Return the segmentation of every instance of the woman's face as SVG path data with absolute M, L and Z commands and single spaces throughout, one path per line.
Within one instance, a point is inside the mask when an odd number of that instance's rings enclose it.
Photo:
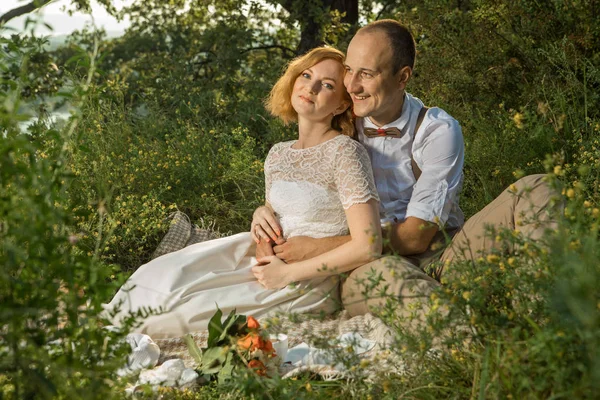
M 344 100 L 345 88 L 343 83 L 344 71 L 343 65 L 336 61 L 331 59 L 326 59 L 303 71 L 297 78 L 294 84 L 291 101 L 292 106 L 299 116 L 312 120 L 326 120 L 332 118 L 334 114 L 339 114 L 345 110 L 349 104 Z

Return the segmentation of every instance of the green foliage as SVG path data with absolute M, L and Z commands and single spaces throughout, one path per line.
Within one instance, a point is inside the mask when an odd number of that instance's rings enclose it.
M 69 202 L 68 189 L 74 176 L 65 168 L 67 151 L 65 145 L 76 120 L 62 130 L 45 128 L 43 142 L 18 131 L 16 123 L 21 119 L 18 113 L 22 88 L 32 84 L 26 69 L 28 59 L 37 54 L 38 48 L 6 39 L 0 40 L 14 52 L 20 52 L 21 58 L 3 57 L 0 61 L 0 69 L 14 71 L 14 64 L 21 65 L 20 75 L 4 75 L 0 91 L 0 117 L 3 137 L 0 141 L 0 262 L 2 266 L 0 284 L 0 377 L 2 398 L 111 398 L 121 385 L 113 372 L 124 363 L 120 332 L 109 332 L 102 327 L 102 300 L 112 293 L 118 280 L 109 280 L 112 268 L 100 262 L 96 254 L 85 255 L 79 245 L 75 216 L 67 206 Z M 77 215 L 87 219 L 99 210 L 90 210 Z M 45 156 L 47 142 L 53 142 L 52 156 Z

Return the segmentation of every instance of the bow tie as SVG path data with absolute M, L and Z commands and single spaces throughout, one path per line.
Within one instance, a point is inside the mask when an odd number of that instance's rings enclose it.
M 364 128 L 364 133 L 368 138 L 377 137 L 386 137 L 386 136 L 398 138 L 402 137 L 402 133 L 399 128 L 393 127 L 388 128 Z

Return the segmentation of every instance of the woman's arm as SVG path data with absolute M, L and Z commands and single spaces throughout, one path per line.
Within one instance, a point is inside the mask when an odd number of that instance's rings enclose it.
M 253 272 L 261 284 L 267 288 L 282 288 L 292 282 L 306 280 L 321 276 L 327 276 L 346 272 L 375 259 L 381 255 L 382 249 L 382 243 L 378 207 L 378 202 L 372 199 L 367 202 L 353 205 L 346 210 L 346 216 L 350 232 L 351 239 L 340 246 L 313 258 L 288 265 L 275 256 L 264 257 L 259 260 L 260 264 L 252 268 Z

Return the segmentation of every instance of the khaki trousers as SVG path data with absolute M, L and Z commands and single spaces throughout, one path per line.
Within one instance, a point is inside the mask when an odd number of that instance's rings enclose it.
M 557 210 L 560 206 L 560 196 L 545 183 L 544 174 L 526 176 L 504 191 L 493 201 L 482 210 L 469 219 L 453 238 L 447 247 L 440 247 L 440 242 L 444 242 L 444 236 L 450 236 L 456 232 L 438 233 L 425 253 L 411 257 L 387 256 L 360 267 L 351 272 L 342 285 L 342 303 L 351 316 L 360 315 L 385 307 L 386 302 L 391 295 L 401 300 L 401 306 L 393 311 L 400 317 L 410 317 L 413 321 L 416 313 L 424 317 L 430 310 L 421 304 L 421 300 L 426 299 L 440 283 L 424 272 L 427 265 L 438 258 L 444 261 L 475 258 L 491 250 L 497 245 L 493 238 L 486 237 L 486 230 L 488 226 L 519 229 L 522 234 L 534 239 L 542 237 L 545 229 L 556 227 Z M 453 273 L 450 265 L 448 270 L 438 272 L 435 278 L 440 279 L 442 275 Z M 422 317 L 415 320 L 423 321 Z

